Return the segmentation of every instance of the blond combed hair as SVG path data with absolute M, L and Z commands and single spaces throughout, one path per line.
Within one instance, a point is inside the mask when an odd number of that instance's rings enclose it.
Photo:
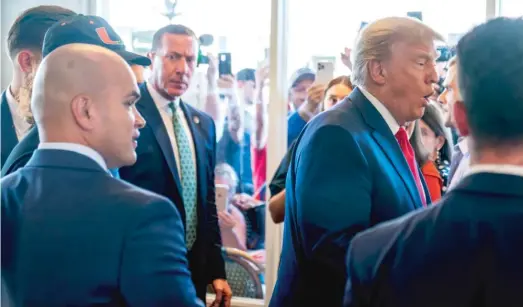
M 353 59 L 352 83 L 357 86 L 361 86 L 365 84 L 368 74 L 368 63 L 372 60 L 386 60 L 390 55 L 391 51 L 391 47 L 394 43 L 403 41 L 410 42 L 424 42 L 428 40 L 437 41 L 444 41 L 444 37 L 433 29 L 420 21 L 416 19 L 408 17 L 387 17 L 376 21 L 370 24 L 360 31 L 352 53 Z

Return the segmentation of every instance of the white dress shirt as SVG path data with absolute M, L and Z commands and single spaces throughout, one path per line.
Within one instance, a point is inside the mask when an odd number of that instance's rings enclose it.
M 394 137 L 399 130 L 400 126 L 397 121 L 392 115 L 388 109 L 375 97 L 362 87 L 358 87 L 359 89 L 363 94 L 371 103 L 377 110 L 383 118 L 389 127 Z
M 150 94 L 158 109 L 169 137 L 175 158 L 178 172 L 179 176 L 181 177 L 180 157 L 173 124 L 173 116 L 170 106 L 169 108 L 170 101 L 166 99 L 157 92 L 150 83 L 146 83 L 147 88 Z M 193 160 L 193 164 L 196 169 L 196 157 L 194 145 L 194 140 L 187 120 L 183 111 L 180 107 L 177 107 L 176 110 L 181 121 L 182 126 L 188 138 L 189 138 L 190 148 Z M 180 100 L 178 97 L 175 103 L 179 105 Z
M 452 180 L 449 184 L 448 190 L 450 190 L 459 184 L 468 171 L 470 167 L 470 156 L 468 144 L 468 139 L 469 138 L 465 137 L 457 144 L 459 149 L 463 155 L 463 157 L 460 162 L 453 177 L 452 176 Z
M 103 158 L 98 152 L 91 148 L 80 144 L 59 142 L 45 142 L 39 144 L 38 149 L 40 150 L 44 150 L 48 149 L 69 151 L 77 153 L 85 156 L 91 159 L 97 163 L 101 168 L 108 172 L 108 169 L 105 161 Z
M 31 127 L 31 126 L 20 113 L 18 110 L 18 103 L 12 94 L 10 87 L 6 90 L 6 98 L 8 103 L 14 126 L 18 141 L 22 139 Z

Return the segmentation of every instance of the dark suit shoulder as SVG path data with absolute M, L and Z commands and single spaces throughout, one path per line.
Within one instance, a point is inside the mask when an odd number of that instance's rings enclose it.
M 115 179 L 110 177 L 106 177 L 109 182 L 108 187 L 108 192 L 118 203 L 122 204 L 130 210 L 134 210 L 140 213 L 147 212 L 165 214 L 177 213 L 176 209 L 171 201 L 165 197 L 141 188 L 122 180 Z
M 327 125 L 339 125 L 349 130 L 359 126 L 363 123 L 363 119 L 358 109 L 354 106 L 352 104 L 350 100 L 345 99 L 337 105 L 330 109 L 315 116 L 311 121 L 311 123 L 315 122 L 320 123 Z
M 384 222 L 374 227 L 364 231 L 355 236 L 351 243 L 349 251 L 349 264 L 360 279 L 366 280 L 373 278 L 379 268 L 387 262 L 395 262 L 396 257 L 401 255 L 403 251 L 407 246 L 403 243 L 410 241 L 422 244 L 424 243 L 417 240 L 417 236 L 423 238 L 427 231 L 432 231 L 435 223 L 435 219 L 440 213 L 444 206 L 432 206 L 432 207 L 411 212 L 403 216 L 390 221 Z
M 187 103 L 183 102 L 190 112 L 200 117 L 200 120 L 204 120 L 206 124 L 207 123 L 214 122 L 211 116 L 204 112 L 198 109 Z
M 319 114 L 313 118 L 305 128 L 302 134 L 308 134 L 324 127 L 339 127 L 346 131 L 347 135 L 351 135 L 357 142 L 361 135 L 369 132 L 368 128 L 364 122 L 362 117 L 358 110 L 354 106 L 350 105 L 351 101 L 344 100 L 339 107 L 338 104 L 333 108 Z
M 38 131 L 34 126 L 20 141 L 13 149 L 9 156 L 2 167 L 1 174 L 5 176 L 25 166 L 32 156 L 34 151 L 38 148 L 39 140 L 39 136 Z

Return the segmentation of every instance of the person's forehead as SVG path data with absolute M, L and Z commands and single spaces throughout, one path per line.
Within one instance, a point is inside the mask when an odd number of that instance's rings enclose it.
M 335 94 L 341 92 L 349 91 L 350 89 L 348 86 L 342 83 L 339 83 L 332 86 L 327 90 L 327 94 Z
M 162 46 L 166 51 L 171 52 L 177 52 L 187 54 L 187 53 L 191 54 L 195 53 L 198 47 L 198 43 L 193 36 L 181 34 L 175 34 L 167 33 L 162 36 Z
M 308 88 L 313 82 L 313 80 L 309 79 L 304 79 L 300 81 L 294 86 L 294 89 L 299 89 Z
M 404 41 L 399 41 L 394 43 L 391 47 L 392 53 L 395 54 L 405 56 L 429 56 L 435 60 L 438 56 L 437 50 L 433 41 L 432 40 L 420 41 L 408 41 L 402 40 Z

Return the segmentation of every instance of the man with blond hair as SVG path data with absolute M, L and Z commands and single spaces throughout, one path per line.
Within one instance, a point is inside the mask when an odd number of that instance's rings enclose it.
M 435 68 L 436 51 L 434 41 L 443 40 L 439 34 L 419 21 L 409 18 L 391 17 L 375 21 L 362 30 L 354 48 L 353 82 L 357 87 L 350 96 L 336 106 L 319 115 L 310 122 L 301 135 L 292 156 L 286 188 L 287 194 L 286 203 L 284 239 L 278 278 L 270 306 L 341 306 L 346 276 L 344 261 L 349 242 L 355 234 L 377 224 L 403 215 L 429 204 L 430 200 L 406 133 L 404 125 L 421 117 L 438 78 Z
M 462 98 L 453 105 L 453 117 L 460 134 L 468 138 L 470 149 L 470 167 L 461 182 L 447 194 L 437 205 L 380 225 L 357 235 L 351 242 L 347 258 L 348 276 L 344 307 L 477 307 L 523 307 L 523 275 L 523 206 L 523 88 L 520 83 L 523 78 L 522 62 L 517 63 L 523 56 L 523 18 L 496 18 L 476 27 L 464 36 L 457 45 L 457 63 L 459 92 Z

